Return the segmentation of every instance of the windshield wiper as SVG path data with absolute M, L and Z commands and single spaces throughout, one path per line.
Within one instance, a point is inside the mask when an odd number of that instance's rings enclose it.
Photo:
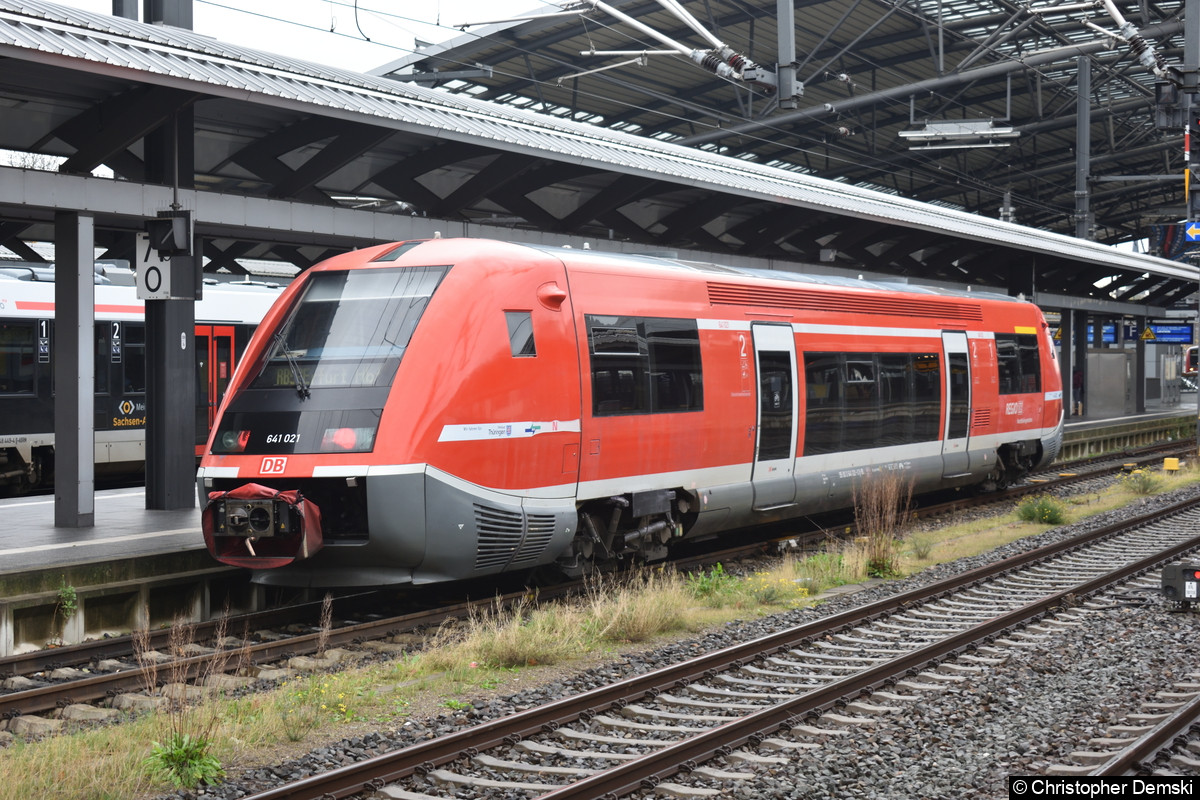
M 287 361 L 291 369 L 295 383 L 295 387 L 301 399 L 310 397 L 310 391 L 298 363 L 291 353 L 288 348 L 282 331 L 280 331 L 274 337 L 278 351 L 282 354 Z

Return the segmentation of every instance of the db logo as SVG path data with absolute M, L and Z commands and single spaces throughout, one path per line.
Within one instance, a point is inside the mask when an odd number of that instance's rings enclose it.
M 263 459 L 260 469 L 260 474 L 282 474 L 285 470 L 287 457 L 268 457 Z

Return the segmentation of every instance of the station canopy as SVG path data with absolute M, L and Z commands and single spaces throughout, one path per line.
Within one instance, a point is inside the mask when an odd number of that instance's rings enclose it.
M 238 258 L 279 258 L 303 267 L 338 249 L 409 234 L 419 219 L 449 220 L 474 236 L 537 232 L 612 241 L 647 252 L 686 251 L 753 266 L 811 265 L 922 280 L 1168 306 L 1192 291 L 1195 268 L 1100 246 L 1138 240 L 1184 215 L 1182 133 L 1155 125 L 1156 81 L 1182 59 L 1182 2 L 1018 3 L 955 0 L 795 2 L 795 90 L 780 92 L 777 0 L 684 0 L 688 24 L 672 0 L 616 0 L 565 5 L 552 16 L 482 25 L 364 75 L 222 43 L 188 31 L 144 24 L 33 0 L 0 0 L 0 148 L 59 159 L 55 183 L 24 175 L 22 189 L 0 193 L 0 245 L 27 254 L 23 241 L 47 234 L 55 201 L 82 196 L 99 208 L 98 237 L 119 258 L 131 215 L 69 182 L 104 163 L 120 182 L 149 182 L 147 135 L 188 113 L 194 174 L 185 177 L 203 203 L 196 222 L 211 269 L 238 270 Z M 1078 238 L 1076 128 L 1080 60 L 1090 63 L 1091 158 L 1087 178 L 1091 242 Z M 351 210 L 357 229 L 330 215 Z M 1111 5 L 1127 24 L 1118 30 Z
M 1134 40 L 1122 41 L 1117 23 L 1101 2 L 974 0 L 922 0 L 884 3 L 873 0 L 788 0 L 794 6 L 796 91 L 788 98 L 771 85 L 715 74 L 622 18 L 621 14 L 700 52 L 712 51 L 712 43 L 671 13 L 665 0 L 618 0 L 596 4 L 584 0 L 554 14 L 545 4 L 530 12 L 538 18 L 464 27 L 463 35 L 393 62 L 376 71 L 484 99 L 553 114 L 998 218 L 1007 203 L 1012 219 L 1026 225 L 1075 235 L 1079 58 L 1091 62 L 1091 239 L 1111 243 L 1144 238 L 1149 224 L 1178 222 L 1184 215 L 1182 130 L 1159 130 L 1155 123 L 1155 70 L 1183 64 L 1183 2 L 1115 2 Z M 703 28 L 770 77 L 780 60 L 776 0 L 688 0 L 682 4 Z

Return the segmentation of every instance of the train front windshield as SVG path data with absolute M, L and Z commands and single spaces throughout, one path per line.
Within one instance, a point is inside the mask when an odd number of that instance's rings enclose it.
M 396 268 L 314 273 L 285 323 L 277 330 L 266 361 L 250 387 L 256 389 L 279 388 L 305 390 L 336 387 L 389 386 L 413 332 L 433 292 L 447 272 L 449 267 Z
M 231 399 L 219 422 L 212 446 L 213 454 L 342 453 L 371 451 L 396 370 L 427 304 L 450 266 L 323 271 L 311 275 L 282 325 L 274 332 L 251 382 Z

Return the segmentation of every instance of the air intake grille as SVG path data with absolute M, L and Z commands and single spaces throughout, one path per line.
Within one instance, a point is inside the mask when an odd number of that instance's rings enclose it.
M 930 299 L 905 295 L 892 297 L 856 292 L 825 292 L 808 289 L 739 285 L 708 282 L 709 302 L 714 305 L 740 305 L 805 310 L 903 316 L 973 322 L 982 322 L 982 309 L 978 304 L 948 299 Z
M 1062 446 L 1062 435 L 1060 430 L 1058 435 L 1043 439 L 1043 444 L 1047 447 L 1043 455 L 1043 460 L 1047 462 L 1052 461 L 1058 456 Z
M 475 569 L 487 569 L 511 565 L 515 566 L 535 562 L 544 552 L 549 545 L 555 533 L 555 516 L 532 514 L 523 517 L 521 513 L 493 508 L 476 504 L 474 508 L 478 543 L 475 564 Z
M 971 428 L 981 430 L 990 427 L 991 423 L 991 409 L 973 409 L 971 413 Z
M 555 532 L 555 519 L 553 515 L 539 515 L 529 514 L 527 518 L 528 531 L 524 541 L 513 561 L 512 565 L 518 565 L 534 562 L 541 556 L 549 544 Z
M 483 569 L 506 566 L 521 544 L 524 535 L 522 514 L 478 505 L 474 505 L 478 545 L 475 563 L 475 569 Z

